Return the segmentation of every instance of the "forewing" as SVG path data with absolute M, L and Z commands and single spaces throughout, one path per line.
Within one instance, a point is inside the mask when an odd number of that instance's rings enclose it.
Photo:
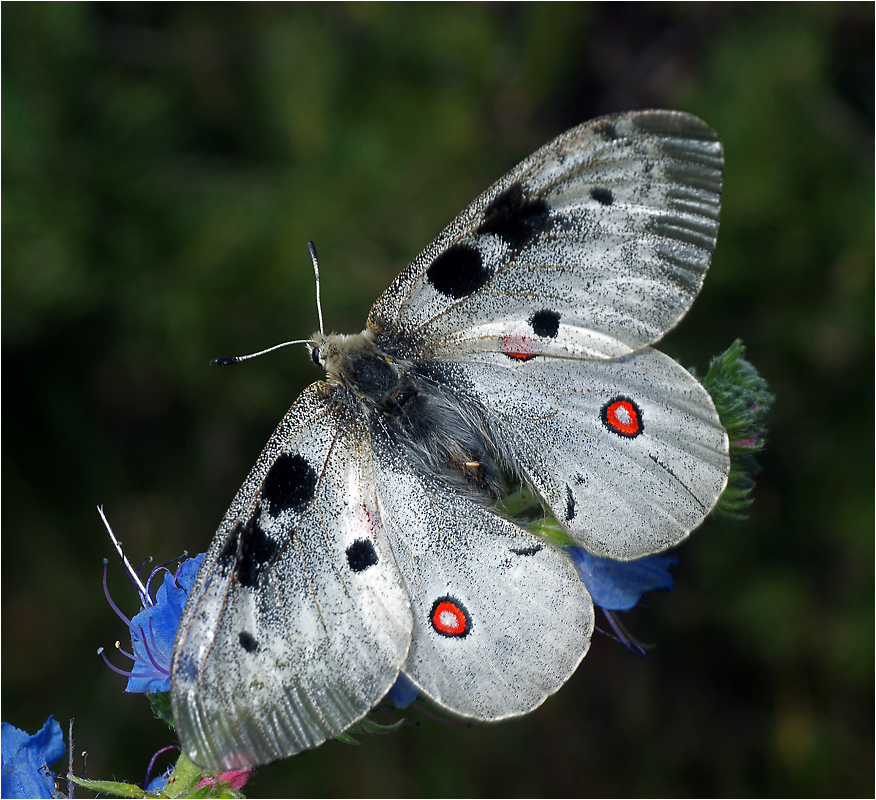
M 233 502 L 205 558 L 182 616 L 173 655 L 172 684 L 174 718 L 185 750 L 195 764 L 217 771 L 263 764 L 315 746 L 338 734 L 369 711 L 392 686 L 408 653 L 412 623 L 409 604 L 384 533 L 377 505 L 369 440 L 358 414 L 335 398 L 328 384 L 316 383 L 306 390 L 288 413 Z
M 410 598 L 413 617 L 412 645 L 403 672 L 437 704 L 456 714 L 479 720 L 497 720 L 523 714 L 538 706 L 570 677 L 587 651 L 593 627 L 593 608 L 590 597 L 570 562 L 552 547 L 406 460 L 405 453 L 377 432 L 375 440 L 378 503 L 387 533 Z
M 656 341 L 684 315 L 700 289 L 717 237 L 723 162 L 722 147 L 713 130 L 693 115 L 668 111 L 639 111 L 600 118 L 566 132 L 527 158 L 462 212 L 393 283 L 372 309 L 368 324 L 383 342 L 399 339 L 417 350 L 437 355 L 476 351 L 516 351 L 607 358 L 623 355 Z
M 609 362 L 539 357 L 521 361 L 498 353 L 469 354 L 432 367 L 453 390 L 485 406 L 491 435 L 505 463 L 515 465 L 576 540 L 593 554 L 624 560 L 659 552 L 678 543 L 707 516 L 725 487 L 729 470 L 728 440 L 710 397 L 703 387 L 675 361 L 656 350 L 649 348 Z

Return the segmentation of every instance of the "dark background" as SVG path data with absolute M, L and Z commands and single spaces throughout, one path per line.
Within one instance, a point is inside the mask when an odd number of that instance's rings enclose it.
M 380 292 L 458 211 L 518 161 L 561 131 L 599 114 L 645 107 L 680 108 L 703 116 L 724 138 L 727 165 L 719 247 L 701 297 L 661 348 L 699 369 L 739 335 L 776 394 L 768 451 L 748 523 L 730 526 L 709 522 L 682 548 L 675 592 L 648 597 L 649 611 L 624 617 L 636 636 L 659 645 L 642 661 L 599 634 L 577 675 L 538 711 L 518 721 L 469 729 L 432 721 L 351 747 L 337 743 L 260 770 L 247 789 L 254 796 L 287 795 L 873 795 L 874 701 L 873 286 L 874 265 L 873 4 L 516 4 L 510 5 L 6 4 L 2 7 L 3 719 L 34 732 L 48 716 L 76 719 L 76 751 L 88 750 L 88 777 L 141 781 L 152 753 L 173 736 L 94 654 L 126 634 L 101 594 L 102 558 L 111 558 L 110 590 L 129 614 L 138 608 L 94 508 L 100 502 L 135 563 L 152 554 L 158 562 L 204 549 L 231 498 L 286 409 L 319 372 L 298 347 L 231 369 L 208 368 L 208 359 L 310 335 L 317 325 L 306 240 L 320 248 L 327 329 L 356 333 Z

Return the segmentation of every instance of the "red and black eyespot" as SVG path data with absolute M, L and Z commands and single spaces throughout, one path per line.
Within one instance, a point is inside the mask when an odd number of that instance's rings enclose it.
M 459 600 L 448 595 L 437 599 L 433 604 L 430 615 L 430 622 L 434 630 L 441 635 L 450 638 L 462 638 L 468 635 L 471 629 L 471 619 L 467 610 Z
M 644 429 L 642 413 L 640 407 L 629 397 L 617 396 L 604 405 L 601 411 L 601 419 L 603 424 L 609 431 L 625 438 L 634 438 L 641 434 Z

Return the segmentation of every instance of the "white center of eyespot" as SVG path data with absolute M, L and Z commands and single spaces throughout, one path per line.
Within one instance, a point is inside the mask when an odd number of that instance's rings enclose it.
M 450 629 L 455 629 L 459 624 L 459 619 L 452 611 L 442 611 L 439 615 L 439 622 L 441 626 Z
M 627 408 L 620 404 L 615 410 L 615 414 L 618 421 L 621 425 L 627 426 L 632 423 L 632 418 Z

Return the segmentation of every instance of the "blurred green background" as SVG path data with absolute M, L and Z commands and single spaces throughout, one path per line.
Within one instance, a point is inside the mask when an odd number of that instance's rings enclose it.
M 723 136 L 727 162 L 721 234 L 712 269 L 694 309 L 660 349 L 701 370 L 738 335 L 777 395 L 762 472 L 748 523 L 730 526 L 709 522 L 681 549 L 674 593 L 647 597 L 649 609 L 624 617 L 635 635 L 658 646 L 642 661 L 599 633 L 577 675 L 538 711 L 516 722 L 467 729 L 412 715 L 420 725 L 352 747 L 336 743 L 258 771 L 247 789 L 251 795 L 439 795 L 872 796 L 874 695 L 873 309 L 874 305 L 873 4 L 6 4 L 2 7 L 3 719 L 32 732 L 52 713 L 63 723 L 75 716 L 76 751 L 88 750 L 88 777 L 141 781 L 152 752 L 172 742 L 171 734 L 94 654 L 127 633 L 102 597 L 102 558 L 110 557 L 113 597 L 131 614 L 138 608 L 94 508 L 100 502 L 135 563 L 150 555 L 161 561 L 205 549 L 224 510 L 282 415 L 318 371 L 298 347 L 225 371 L 207 360 L 309 335 L 317 326 L 307 239 L 320 249 L 327 329 L 358 332 L 378 294 L 458 211 L 518 161 L 559 132 L 601 113 L 648 107 L 680 108 L 702 116 Z

